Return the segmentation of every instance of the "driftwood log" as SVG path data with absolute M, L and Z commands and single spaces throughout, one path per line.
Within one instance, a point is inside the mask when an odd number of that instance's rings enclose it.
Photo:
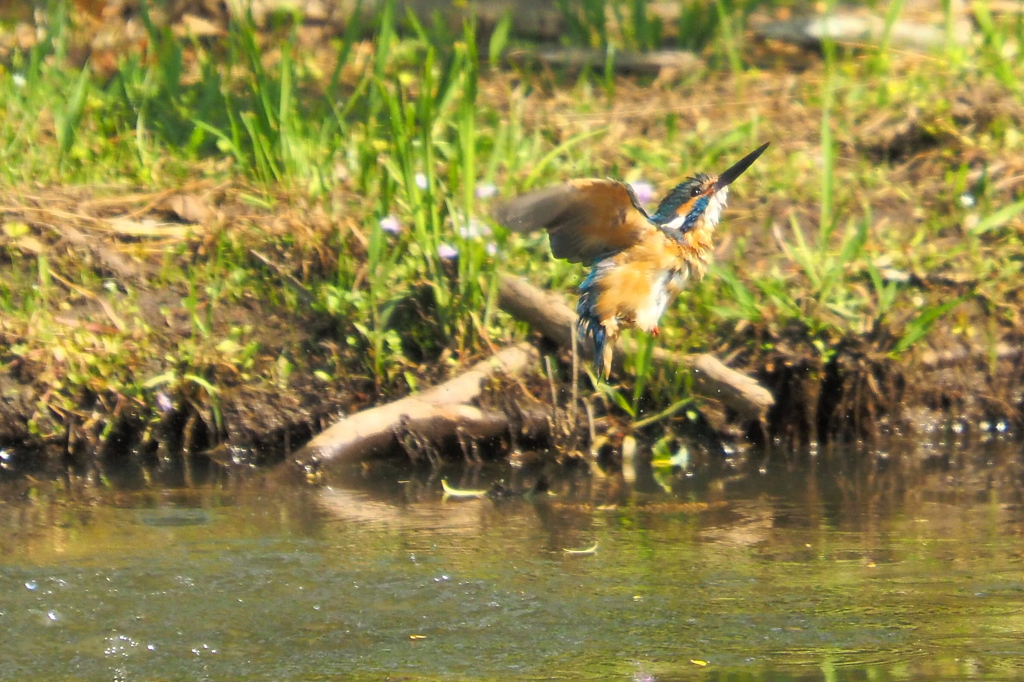
M 716 358 L 708 354 L 687 355 L 655 348 L 651 359 L 656 365 L 688 367 L 693 372 L 694 392 L 703 397 L 719 401 L 747 419 L 756 420 L 763 418 L 774 400 L 770 392 L 751 377 L 727 367 Z M 519 277 L 503 276 L 499 286 L 499 305 L 512 316 L 527 323 L 552 341 L 564 347 L 570 346 L 577 316 L 568 306 L 560 295 L 542 290 Z M 616 347 L 614 362 L 620 367 L 629 348 L 620 340 Z M 590 350 L 585 344 L 580 344 L 580 352 L 589 356 Z
M 437 442 L 448 436 L 462 434 L 473 441 L 498 435 L 509 428 L 509 417 L 503 413 L 479 408 L 468 404 L 480 396 L 486 383 L 499 375 L 514 376 L 535 365 L 538 360 L 538 351 L 529 344 L 521 343 L 504 349 L 449 381 L 420 393 L 348 416 L 333 424 L 290 457 L 291 463 L 300 467 L 318 466 L 325 463 L 344 464 L 367 459 L 392 448 L 403 431 L 408 431 L 431 442 Z

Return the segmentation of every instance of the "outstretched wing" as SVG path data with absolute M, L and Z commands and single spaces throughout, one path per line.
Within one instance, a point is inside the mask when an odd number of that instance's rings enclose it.
M 656 229 L 639 203 L 628 185 L 614 180 L 584 179 L 524 194 L 497 207 L 494 214 L 496 221 L 515 231 L 526 232 L 542 228 L 548 230 L 553 256 L 589 266 L 596 261 L 630 247 L 642 240 L 647 233 Z

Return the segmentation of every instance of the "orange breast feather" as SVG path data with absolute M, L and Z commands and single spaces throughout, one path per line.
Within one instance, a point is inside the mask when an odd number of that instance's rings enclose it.
M 599 279 L 600 294 L 595 305 L 598 320 L 616 319 L 627 325 L 634 325 L 646 331 L 656 327 L 661 316 L 679 293 L 690 276 L 702 277 L 704 268 L 702 243 L 695 242 L 686 234 L 682 244 L 659 231 L 642 242 L 615 256 L 613 265 Z
M 645 262 L 632 262 L 611 269 L 601 277 L 599 286 L 601 291 L 597 299 L 596 311 L 598 319 L 603 321 L 612 318 L 617 318 L 627 324 L 635 323 L 638 310 L 651 297 L 656 278 L 656 271 Z

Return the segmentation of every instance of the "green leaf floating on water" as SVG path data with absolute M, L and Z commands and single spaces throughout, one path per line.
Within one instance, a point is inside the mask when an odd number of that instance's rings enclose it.
M 584 556 L 596 554 L 599 544 L 596 540 L 592 546 L 582 549 L 573 549 L 563 548 L 563 552 L 569 555 L 578 556 Z
M 445 499 L 449 497 L 463 499 L 478 499 L 486 496 L 488 491 L 486 490 L 459 489 L 450 487 L 447 483 L 446 479 L 442 479 L 442 486 Z

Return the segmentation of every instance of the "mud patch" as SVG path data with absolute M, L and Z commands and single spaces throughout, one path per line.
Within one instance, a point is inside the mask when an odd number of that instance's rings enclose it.
M 336 267 L 337 257 L 325 258 L 326 250 L 357 249 L 346 226 L 300 204 L 272 211 L 255 211 L 239 198 L 245 191 L 221 187 L 205 195 L 214 208 L 203 224 L 182 224 L 164 211 L 161 193 L 89 194 L 77 188 L 44 190 L 30 197 L 4 195 L 4 222 L 26 225 L 27 233 L 5 238 L 10 302 L 27 313 L 0 319 L 0 444 L 41 447 L 49 463 L 74 465 L 124 452 L 154 462 L 178 452 L 194 453 L 223 442 L 247 452 L 246 461 L 259 463 L 272 451 L 277 456 L 317 430 L 325 420 L 372 399 L 374 388 L 359 377 L 355 353 L 344 348 L 345 325 L 312 309 L 303 281 Z M 226 279 L 210 273 L 210 258 L 237 260 L 225 268 Z M 249 254 L 257 245 L 274 258 L 274 269 Z M 228 292 L 232 276 L 252 283 Z

